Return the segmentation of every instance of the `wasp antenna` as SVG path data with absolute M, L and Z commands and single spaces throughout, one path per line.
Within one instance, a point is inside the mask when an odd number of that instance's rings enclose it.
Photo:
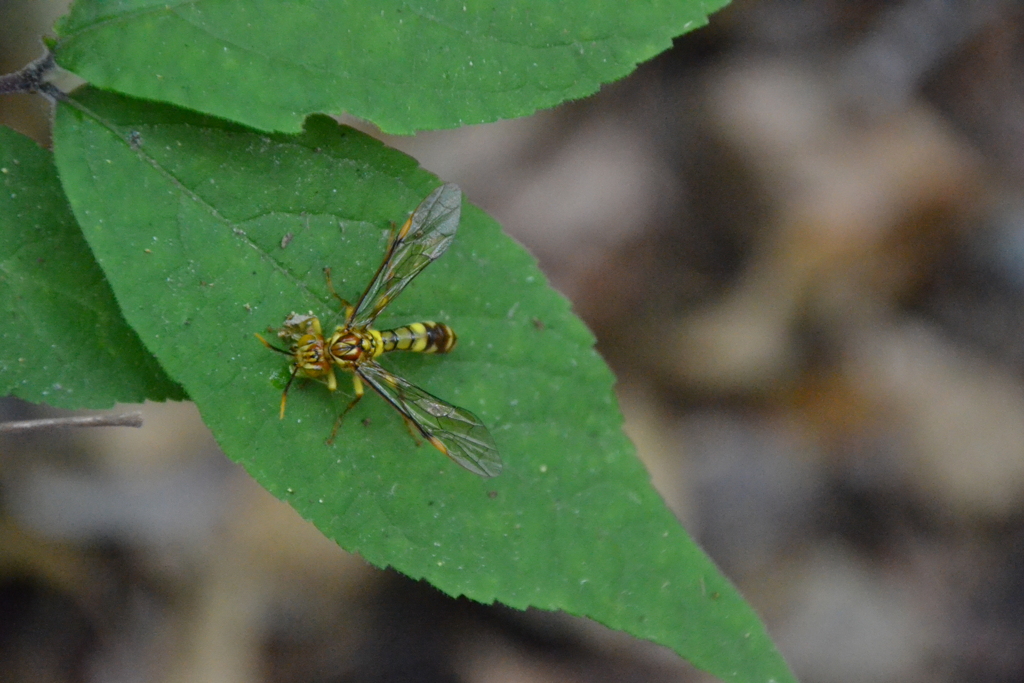
M 285 355 L 291 356 L 294 355 L 290 352 L 276 347 L 272 345 L 268 342 L 258 333 L 254 333 L 254 335 L 263 345 L 272 350 Z

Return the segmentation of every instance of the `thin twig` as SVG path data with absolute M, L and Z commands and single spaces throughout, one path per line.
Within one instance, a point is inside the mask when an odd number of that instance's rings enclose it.
M 132 412 L 132 413 L 112 415 L 108 414 L 101 415 L 30 420 L 0 423 L 0 433 L 13 433 L 53 428 L 80 427 L 96 427 L 111 426 L 140 427 L 144 424 L 141 412 Z
M 46 84 L 44 80 L 49 73 L 53 70 L 55 65 L 52 53 L 47 50 L 46 54 L 17 71 L 8 74 L 0 75 L 0 94 L 7 93 L 31 93 L 40 92 Z M 54 97 L 53 92 L 46 92 L 49 96 Z
M 44 82 L 40 84 L 37 92 L 55 102 L 65 102 L 69 101 L 68 95 L 55 85 L 49 82 Z

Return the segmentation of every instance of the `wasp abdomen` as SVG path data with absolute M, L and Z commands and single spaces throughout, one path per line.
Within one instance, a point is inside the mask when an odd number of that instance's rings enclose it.
M 444 324 L 427 321 L 416 323 L 390 330 L 380 331 L 384 351 L 402 350 L 423 353 L 449 353 L 454 347 L 458 338 L 453 329 Z

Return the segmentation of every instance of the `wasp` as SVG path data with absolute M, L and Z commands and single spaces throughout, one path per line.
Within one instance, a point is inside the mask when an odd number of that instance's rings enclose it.
M 336 368 L 353 374 L 354 397 L 337 419 L 328 442 L 332 443 L 344 417 L 364 396 L 364 384 L 368 385 L 398 412 L 410 428 L 459 465 L 482 477 L 495 477 L 501 472 L 502 462 L 490 432 L 473 413 L 448 403 L 388 371 L 376 361 L 382 354 L 393 351 L 448 354 L 456 346 L 456 333 L 447 324 L 425 321 L 387 330 L 378 330 L 373 327 L 374 320 L 426 266 L 444 254 L 454 239 L 461 213 L 461 191 L 455 184 L 444 184 L 425 198 L 400 228 L 391 234 L 383 261 L 356 304 L 352 305 L 334 291 L 329 268 L 325 270 L 328 289 L 342 304 L 345 310 L 344 321 L 327 336 L 315 314 L 290 314 L 276 333 L 288 345 L 287 349 L 277 348 L 256 333 L 258 340 L 272 350 L 290 357 L 291 374 L 281 396 L 280 417 L 284 417 L 289 387 L 297 377 L 321 381 L 332 392 L 337 389 Z

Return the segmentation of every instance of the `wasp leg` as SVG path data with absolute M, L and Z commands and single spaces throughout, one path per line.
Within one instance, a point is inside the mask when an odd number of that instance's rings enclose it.
M 296 365 L 293 370 L 285 387 L 282 393 L 280 408 L 279 420 L 284 418 L 288 391 L 297 374 L 299 367 Z
M 298 372 L 299 367 L 295 365 L 287 383 L 283 391 L 280 407 L 279 420 L 284 418 L 287 399 L 287 393 Z M 263 345 L 272 350 L 282 354 L 291 356 L 291 352 L 275 347 L 268 342 L 256 332 L 255 336 Z
M 424 441 L 428 442 L 435 448 L 445 455 L 449 453 L 448 448 L 435 436 L 431 434 L 425 434 L 422 429 L 412 420 L 408 418 L 405 414 L 401 414 L 404 423 L 410 435 L 413 439 L 417 447 L 423 446 Z
M 402 417 L 406 427 L 413 439 L 417 447 L 423 446 L 424 441 L 428 441 L 431 445 L 445 455 L 449 453 L 448 448 L 436 436 L 429 434 L 424 434 L 420 428 L 411 420 L 403 414 Z
M 330 267 L 325 267 L 324 271 L 328 288 L 332 295 L 341 302 L 345 309 L 345 314 L 346 320 L 350 318 L 353 312 L 354 308 L 349 302 L 337 293 L 333 286 Z
M 355 395 L 353 399 L 342 412 L 337 419 L 333 428 L 331 434 L 326 443 L 329 445 L 333 443 L 339 428 L 345 416 L 362 398 L 364 394 L 364 387 L 358 375 L 353 375 L 353 386 Z
M 403 414 L 401 416 L 408 432 L 415 442 L 417 447 L 421 446 L 423 442 L 423 436 L 420 430 L 415 423 Z

